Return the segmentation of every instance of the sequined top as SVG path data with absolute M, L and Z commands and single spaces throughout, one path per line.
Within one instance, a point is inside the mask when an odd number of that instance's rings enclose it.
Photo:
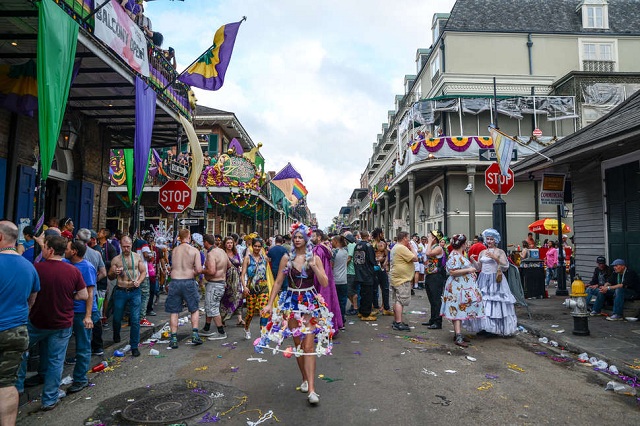
M 305 271 L 307 276 L 302 276 L 301 272 L 294 267 L 289 270 L 289 288 L 298 289 L 303 289 L 314 288 L 314 274 L 313 269 L 309 268 Z

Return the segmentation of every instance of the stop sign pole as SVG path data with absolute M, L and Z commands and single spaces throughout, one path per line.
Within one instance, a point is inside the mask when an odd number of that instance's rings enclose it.
M 500 235 L 500 243 L 496 245 L 506 252 L 507 248 L 507 233 L 506 210 L 506 203 L 501 196 L 502 191 L 501 176 L 498 180 L 498 192 L 497 199 L 494 201 L 492 210 L 493 228 L 497 230 Z M 493 116 L 495 121 L 495 126 L 497 130 L 498 128 L 497 93 L 496 77 L 493 77 L 494 101 L 493 103 L 494 107 L 494 112 Z M 510 151 L 508 154 L 511 155 Z

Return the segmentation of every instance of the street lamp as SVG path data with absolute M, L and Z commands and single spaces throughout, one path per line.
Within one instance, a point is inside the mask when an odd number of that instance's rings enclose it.
M 60 133 L 57 143 L 59 148 L 63 150 L 72 150 L 77 140 L 78 133 L 71 123 L 68 119 L 67 121 L 63 122 Z
M 425 223 L 427 219 L 427 215 L 424 210 L 425 209 L 422 209 L 419 214 L 419 218 L 422 224 L 422 233 L 423 235 L 426 234 L 425 225 Z

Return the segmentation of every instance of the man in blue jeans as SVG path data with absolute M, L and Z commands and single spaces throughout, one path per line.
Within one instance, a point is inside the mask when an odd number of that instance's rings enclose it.
M 88 297 L 88 292 L 80 271 L 69 264 L 62 262 L 67 246 L 67 241 L 64 237 L 57 235 L 51 235 L 46 238 L 42 235 L 35 239 L 42 247 L 42 255 L 45 260 L 34 265 L 40 280 L 40 291 L 32 307 L 29 317 L 28 329 L 29 339 L 29 349 L 40 343 L 41 353 L 39 373 L 44 376 L 44 386 L 41 399 L 42 409 L 46 411 L 54 409 L 59 403 L 59 389 L 66 351 L 71 334 L 74 317 L 74 300 L 85 301 Z M 26 374 L 28 353 L 25 352 L 18 374 L 18 379 L 16 385 L 18 392 L 24 392 L 24 381 Z
M 141 356 L 138 348 L 140 337 L 140 316 L 141 296 L 140 285 L 146 278 L 146 267 L 139 254 L 132 252 L 132 240 L 126 236 L 121 239 L 121 245 L 122 253 L 112 259 L 110 268 L 108 274 L 109 279 L 118 279 L 114 288 L 113 301 L 114 308 L 113 319 L 113 337 L 114 343 L 119 343 L 121 339 L 120 333 L 125 306 L 129 302 L 130 319 L 129 317 L 130 331 L 130 340 L 131 352 L 134 357 Z
M 64 261 L 71 264 L 80 271 L 87 287 L 88 297 L 86 301 L 74 301 L 74 311 L 73 332 L 75 336 L 76 348 L 76 357 L 66 361 L 67 364 L 75 363 L 73 375 L 73 383 L 67 390 L 68 393 L 73 393 L 81 391 L 88 386 L 88 380 L 87 373 L 89 369 L 91 354 L 91 348 L 92 330 L 94 326 L 94 322 L 100 321 L 100 315 L 98 314 L 96 285 L 97 279 L 97 272 L 93 265 L 84 259 L 87 249 L 85 243 L 79 240 L 68 242 Z
M 599 315 L 606 295 L 613 294 L 614 298 L 613 314 L 605 319 L 612 321 L 623 320 L 623 306 L 625 300 L 632 300 L 640 295 L 640 280 L 636 272 L 627 268 L 623 259 L 615 259 L 611 265 L 615 271 L 611 275 L 608 283 L 600 288 L 600 292 L 597 296 L 592 312 L 590 313 L 592 316 Z

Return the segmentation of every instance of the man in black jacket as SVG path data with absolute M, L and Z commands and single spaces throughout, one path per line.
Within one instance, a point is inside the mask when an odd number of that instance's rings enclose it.
M 366 231 L 360 231 L 361 239 L 356 245 L 354 251 L 353 260 L 355 271 L 355 277 L 356 287 L 359 286 L 361 299 L 359 309 L 359 317 L 364 321 L 373 321 L 377 319 L 375 315 L 372 315 L 374 275 L 375 273 L 374 268 L 376 264 L 375 253 L 373 248 L 369 241 L 369 233 Z
M 612 269 L 607 265 L 605 256 L 598 256 L 596 260 L 598 265 L 595 267 L 593 275 L 591 279 L 586 285 L 585 291 L 587 295 L 586 298 L 587 308 L 588 308 L 593 296 L 597 296 L 600 292 L 600 288 L 608 282 L 609 282 L 612 273 Z

